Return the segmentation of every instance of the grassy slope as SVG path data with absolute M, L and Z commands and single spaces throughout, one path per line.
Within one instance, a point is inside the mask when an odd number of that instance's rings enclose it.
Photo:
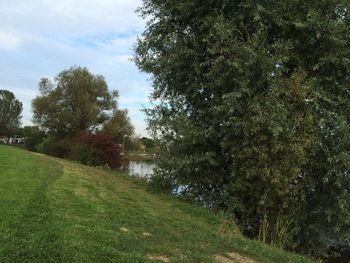
M 165 255 L 173 262 L 215 262 L 214 255 L 223 255 L 228 252 L 235 252 L 261 262 L 309 262 L 307 259 L 275 249 L 241 237 L 234 225 L 229 224 L 224 218 L 200 207 L 185 203 L 172 197 L 148 193 L 142 185 L 133 179 L 81 165 L 0 145 L 0 262 L 154 262 L 146 257 L 150 255 Z M 150 233 L 152 236 L 144 236 L 144 232 Z M 121 231 L 120 228 L 127 228 L 127 232 Z

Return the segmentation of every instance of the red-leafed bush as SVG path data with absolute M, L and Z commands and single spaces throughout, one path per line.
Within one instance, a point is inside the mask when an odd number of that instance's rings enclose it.
M 85 134 L 80 136 L 79 142 L 76 146 L 73 152 L 73 158 L 82 163 L 88 165 L 97 166 L 104 165 L 108 165 L 110 168 L 115 169 L 120 168 L 122 164 L 121 153 L 121 146 L 114 143 L 109 135 L 104 133 L 98 133 L 96 134 Z

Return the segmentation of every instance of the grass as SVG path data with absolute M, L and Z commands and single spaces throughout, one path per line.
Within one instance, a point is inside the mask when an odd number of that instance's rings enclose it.
M 143 184 L 131 178 L 114 173 L 42 155 L 32 153 L 12 147 L 0 146 L 0 262 L 160 262 L 164 261 L 175 262 L 244 262 L 234 258 L 229 259 L 227 252 L 260 262 L 312 262 L 306 258 L 267 246 L 261 243 L 243 238 L 235 226 L 228 221 L 221 215 L 169 196 L 149 193 Z

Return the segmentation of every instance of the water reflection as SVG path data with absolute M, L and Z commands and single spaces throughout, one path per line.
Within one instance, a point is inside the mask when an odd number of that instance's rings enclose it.
M 126 163 L 124 167 L 124 171 L 128 173 L 131 176 L 139 177 L 144 178 L 149 178 L 151 177 L 153 172 L 154 164 L 152 161 L 131 161 L 127 163 Z

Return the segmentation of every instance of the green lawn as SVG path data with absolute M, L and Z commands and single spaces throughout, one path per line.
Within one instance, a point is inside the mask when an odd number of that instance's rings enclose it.
M 133 179 L 110 172 L 88 167 L 74 163 L 24 151 L 25 150 L 0 145 L 0 262 L 150 262 L 231 262 L 246 262 L 250 259 L 260 262 L 311 262 L 305 258 L 266 246 L 258 242 L 251 241 L 242 237 L 236 228 L 221 216 L 200 207 L 183 202 L 172 197 L 148 193 L 145 186 Z M 231 260 L 227 253 L 231 253 Z

